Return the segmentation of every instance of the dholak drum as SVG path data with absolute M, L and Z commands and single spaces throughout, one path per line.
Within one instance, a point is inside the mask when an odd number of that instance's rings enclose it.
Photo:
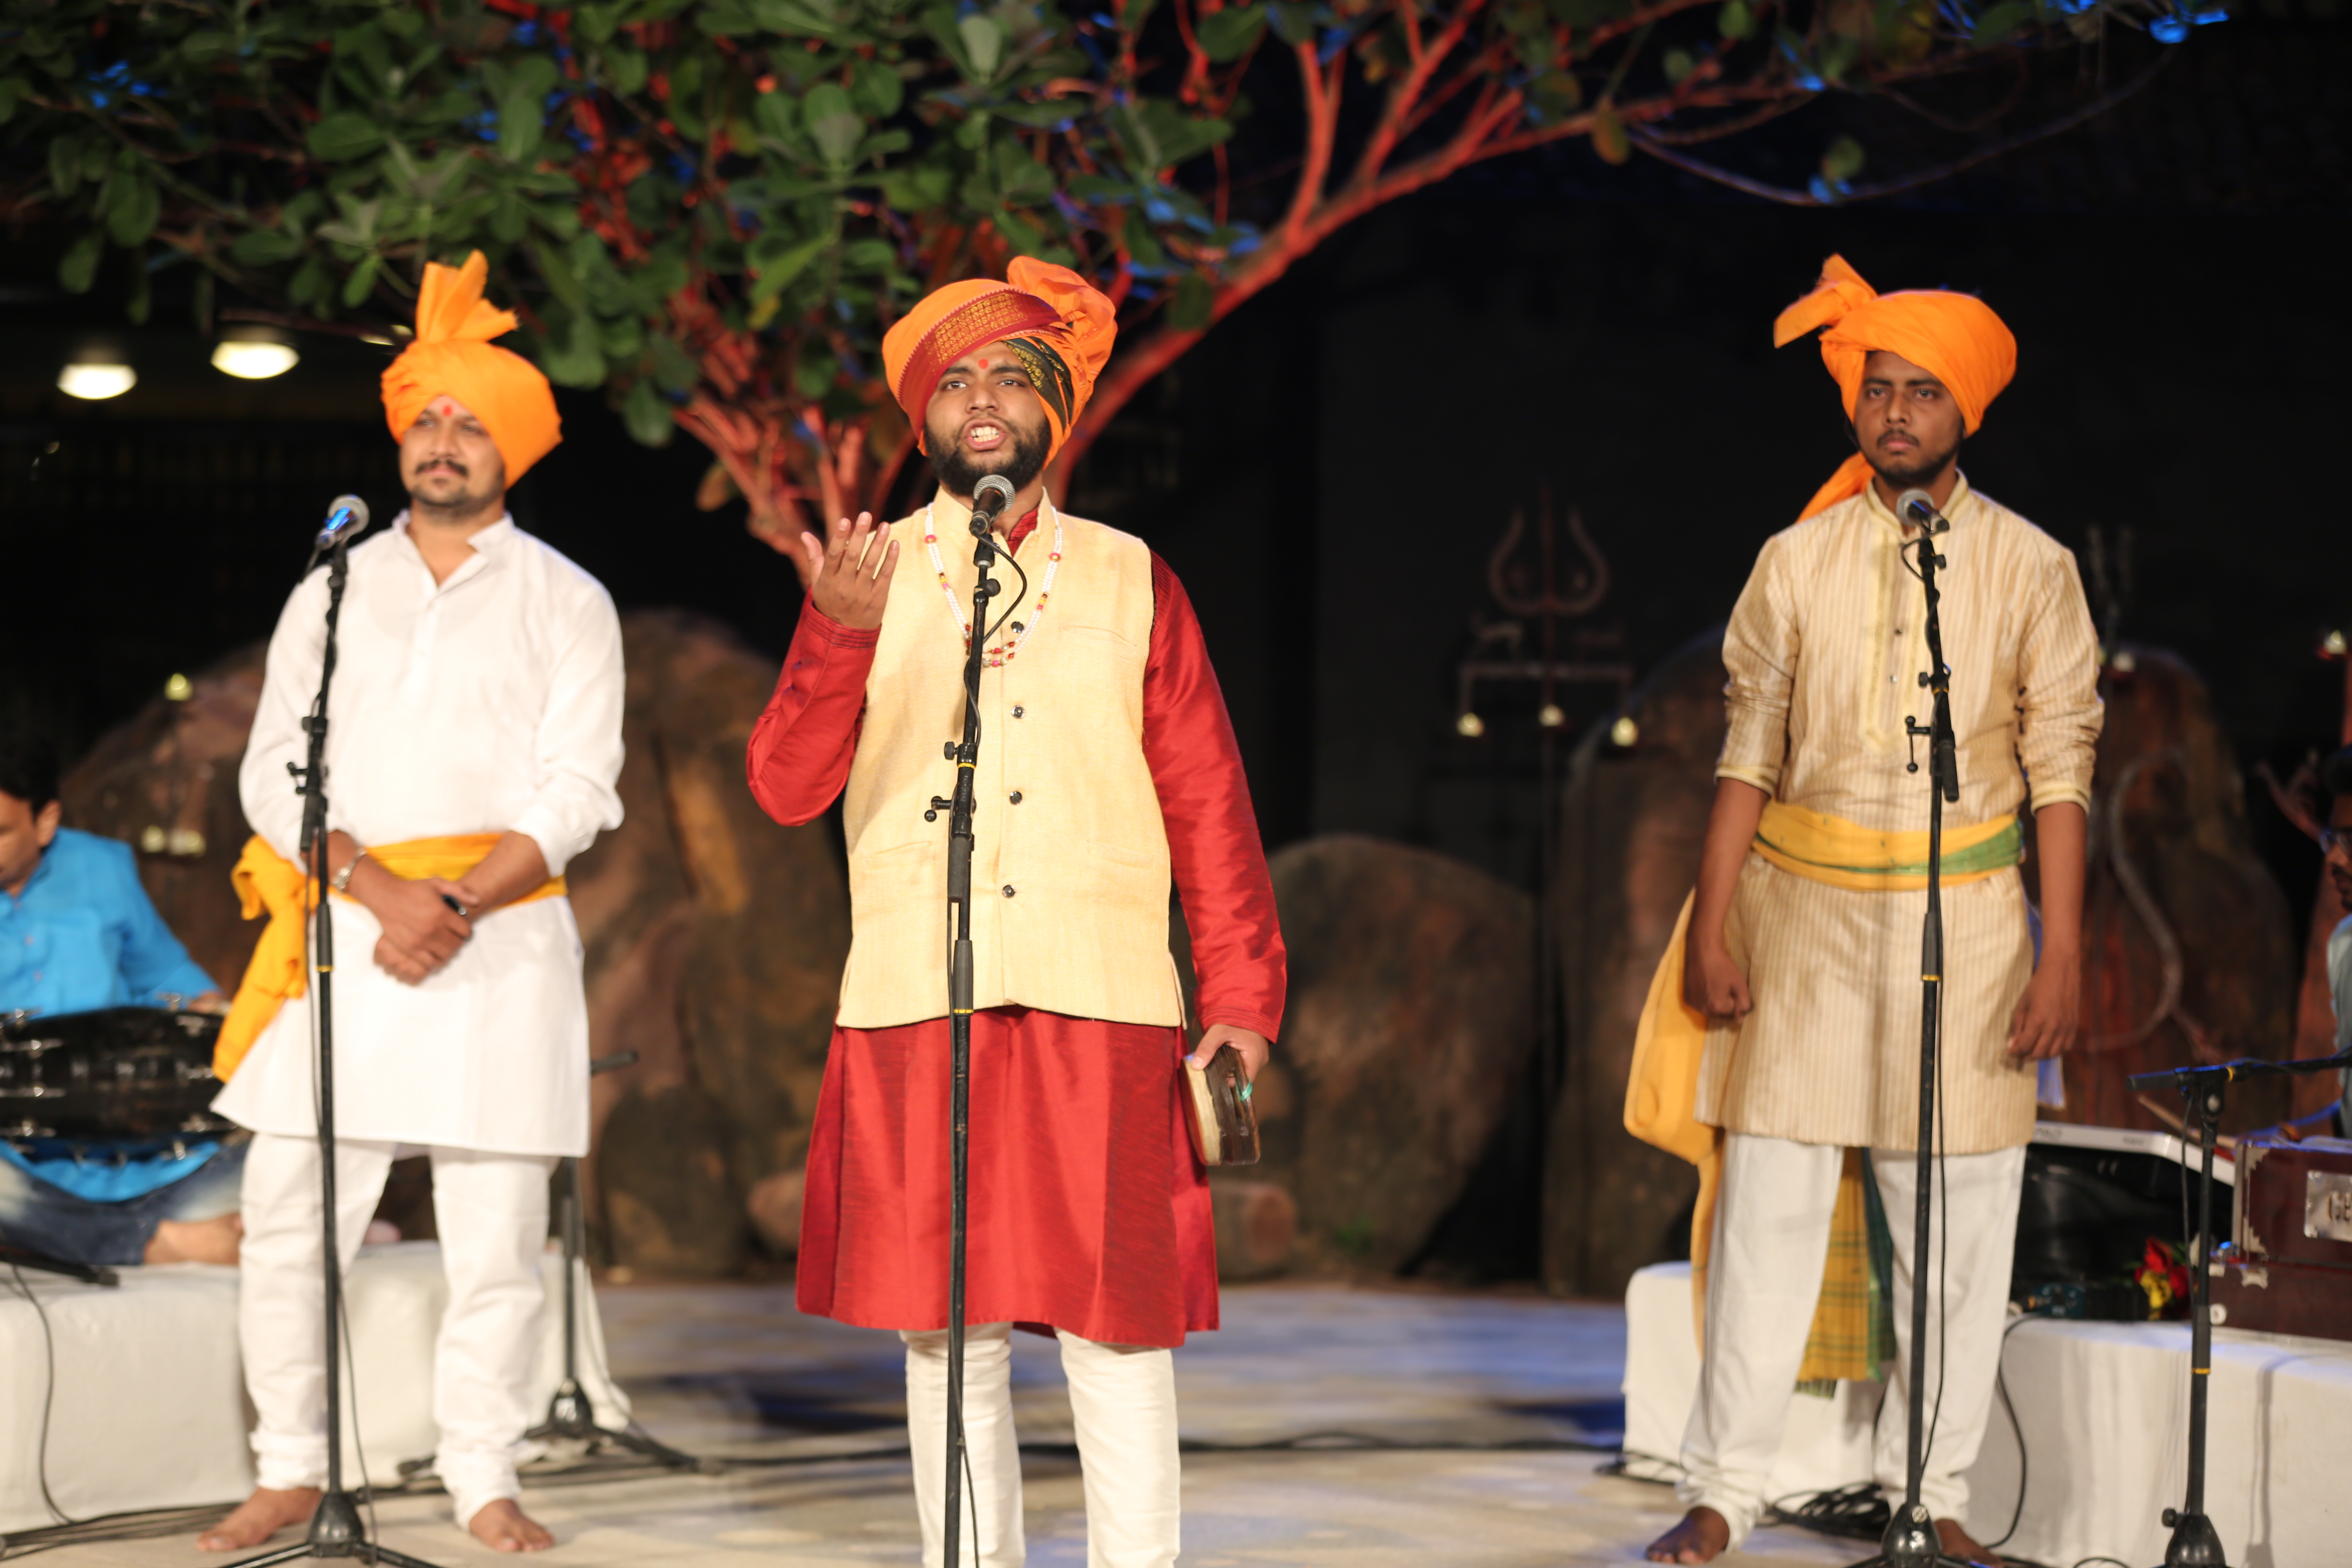
M 187 1132 L 226 1131 L 234 1126 L 208 1108 L 221 1086 L 212 1068 L 213 1048 L 222 1023 L 216 1016 L 126 1005 L 69 1015 L 0 1015 L 0 1136 L 152 1138 Z
M 1187 1121 L 1196 1153 L 1207 1167 L 1251 1165 L 1260 1159 L 1259 1139 L 1252 1101 L 1252 1087 L 1239 1052 L 1230 1045 L 1220 1048 L 1204 1069 L 1186 1063 L 1182 1071 L 1187 1089 Z

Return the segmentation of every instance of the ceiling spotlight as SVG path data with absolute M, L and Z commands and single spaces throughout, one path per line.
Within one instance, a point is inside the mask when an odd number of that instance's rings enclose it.
M 211 363 L 221 372 L 241 379 L 254 380 L 268 379 L 283 374 L 299 362 L 289 335 L 268 326 L 232 326 L 225 329 L 211 356 Z
M 1639 727 L 1635 720 L 1629 715 L 1622 715 L 1616 719 L 1611 726 L 1610 738 L 1612 744 L 1621 749 L 1630 749 L 1638 743 L 1640 736 Z
M 86 400 L 111 399 L 131 389 L 138 382 L 135 371 L 110 355 L 94 354 L 66 365 L 58 375 L 58 388 L 70 396 Z

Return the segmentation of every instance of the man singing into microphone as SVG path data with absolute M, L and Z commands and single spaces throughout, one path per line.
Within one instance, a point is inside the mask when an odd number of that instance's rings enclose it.
M 1183 1004 L 1169 950 L 1170 878 L 1181 896 L 1197 963 L 1201 1061 L 1226 1044 L 1261 1068 L 1284 1006 L 1285 955 L 1246 783 L 1220 691 L 1184 590 L 1139 540 L 1057 510 L 1041 476 L 1082 409 L 1112 342 L 1113 305 L 1068 269 L 1021 258 L 1005 282 L 958 282 L 929 297 L 885 337 L 885 370 L 940 484 L 932 501 L 898 523 L 840 520 L 827 541 L 805 540 L 812 586 L 776 692 L 748 749 L 751 789 L 778 821 L 808 822 L 845 791 L 854 935 L 809 1159 L 797 1292 L 802 1310 L 901 1332 L 908 1348 L 908 1420 L 926 1565 L 942 1564 L 950 1161 L 946 818 L 926 821 L 931 797 L 953 795 L 957 765 L 941 750 L 963 733 L 966 637 L 984 634 L 971 917 L 976 968 L 971 1075 L 969 1276 L 965 1421 L 972 1478 L 958 1567 L 1017 1568 L 1025 1553 L 1009 1384 L 1011 1326 L 1050 1327 L 1060 1338 L 1084 1471 L 1091 1563 L 1108 1568 L 1168 1568 L 1179 1553 L 1179 1468 L 1171 1347 L 1218 1321 L 1209 1192 L 1181 1121 Z M 972 498 L 992 473 L 1016 492 L 993 523 L 1029 584 L 1000 561 L 999 625 L 971 628 Z
M 436 1468 L 461 1525 L 497 1551 L 541 1550 L 552 1538 L 519 1510 L 515 1462 L 538 1352 L 548 1178 L 557 1157 L 588 1150 L 588 1040 L 580 938 L 562 879 L 565 865 L 621 818 L 623 672 L 617 616 L 603 587 L 509 517 L 505 492 L 561 438 L 550 386 L 530 363 L 489 343 L 517 323 L 481 299 L 487 262 L 476 252 L 462 268 L 426 266 L 413 342 L 383 374 L 384 403 L 412 508 L 352 552 L 329 709 L 327 862 L 334 890 L 333 1030 L 339 1243 L 348 1268 L 400 1144 L 429 1148 L 449 1299 L 436 1352 Z M 320 1194 L 299 834 L 303 806 L 287 770 L 308 754 L 302 721 L 320 684 L 328 587 L 323 569 L 293 591 L 269 647 L 262 694 L 239 781 L 256 834 L 236 870 L 248 911 L 273 915 L 221 1037 L 219 1110 L 256 1131 L 245 1178 L 241 1332 L 259 1488 L 200 1544 L 210 1551 L 248 1547 L 311 1515 L 326 1472 Z
M 2096 640 L 2071 554 L 2022 518 L 1970 489 L 1956 464 L 1960 446 L 2015 371 L 2015 340 L 1988 306 L 1957 292 L 1877 294 L 1840 258 L 1830 258 L 1818 287 L 1775 324 L 1781 345 L 1816 329 L 1859 447 L 1791 526 L 1767 541 L 1725 633 L 1728 728 L 1686 932 L 1680 989 L 1654 988 L 1645 1032 L 1704 1014 L 1696 1122 L 1721 1131 L 1700 1385 L 1683 1447 L 1685 1519 L 1648 1549 L 1651 1561 L 1703 1563 L 1740 1542 L 1759 1517 L 1820 1292 L 1846 1149 L 1866 1149 L 1895 1239 L 1895 1370 L 1878 1427 L 1874 1467 L 1883 1491 L 1899 1505 L 1906 1485 L 1909 1292 L 1935 1291 L 1927 1405 L 1937 1413 L 1922 1496 L 1948 1552 L 1988 1560 L 1960 1523 L 1996 1374 L 2025 1150 L 2035 1119 L 2035 1061 L 2066 1050 L 2077 1030 L 2086 805 L 2101 714 Z M 1917 529 L 1897 519 L 1898 496 L 1923 489 L 1949 528 L 1934 535 L 1961 795 L 1947 811 L 1942 858 L 1945 953 L 1937 1257 L 1923 1277 L 1912 1256 L 1929 773 L 1905 718 L 1929 714 Z M 2020 877 L 2020 807 L 2034 811 L 2042 900 L 2039 957 Z

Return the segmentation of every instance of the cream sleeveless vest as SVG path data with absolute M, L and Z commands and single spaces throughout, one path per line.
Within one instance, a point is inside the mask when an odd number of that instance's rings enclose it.
M 1038 609 L 1057 516 L 1049 502 L 1019 556 L 1032 586 L 1011 620 L 1035 627 L 1013 660 L 981 674 L 981 750 L 975 781 L 972 929 L 975 1007 L 1022 1005 L 1073 1016 L 1140 1024 L 1180 1025 L 1182 1004 L 1169 945 L 1170 862 L 1164 823 L 1141 746 L 1143 682 L 1154 614 L 1150 552 L 1140 541 L 1097 523 L 1061 514 L 1062 557 L 1047 605 Z M 961 737 L 963 638 L 924 542 L 926 521 L 921 511 L 888 526 L 901 551 L 866 688 L 866 710 L 844 800 L 854 924 L 837 1022 L 872 1029 L 943 1017 L 949 1010 L 946 968 L 952 931 L 945 900 L 948 816 L 924 820 L 933 796 L 951 796 L 957 767 L 944 750 Z M 974 576 L 967 507 L 941 492 L 932 509 L 947 584 L 968 616 Z M 1003 613 L 1019 580 L 1001 559 L 992 574 L 1006 591 L 992 603 L 992 620 Z M 1018 636 L 1008 625 L 989 647 Z

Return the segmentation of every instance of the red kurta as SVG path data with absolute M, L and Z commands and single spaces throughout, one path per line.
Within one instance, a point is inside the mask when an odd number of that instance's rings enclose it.
M 972 1034 L 967 1321 L 1053 1326 L 1103 1343 L 1171 1346 L 1218 1323 L 1214 1241 L 1205 1173 L 1192 1153 L 1180 1094 L 1181 1031 L 1003 1006 L 976 1014 Z M 836 1027 L 811 1141 L 798 1273 L 800 1310 L 868 1327 L 933 1331 L 946 1326 L 950 1181 L 949 1025 L 945 1017 L 879 1030 Z M 1238 749 L 1193 609 L 1174 574 L 1153 555 L 1154 621 L 1144 680 L 1143 747 L 1165 822 L 1172 872 L 1192 943 L 1200 1022 L 1277 1034 L 1285 993 L 1285 950 Z M 751 791 L 772 817 L 794 825 L 820 816 L 842 792 L 852 764 L 877 633 L 845 627 L 805 606 L 773 698 L 753 731 L 747 757 Z M 1036 525 L 1033 511 L 1009 535 L 1014 550 Z

